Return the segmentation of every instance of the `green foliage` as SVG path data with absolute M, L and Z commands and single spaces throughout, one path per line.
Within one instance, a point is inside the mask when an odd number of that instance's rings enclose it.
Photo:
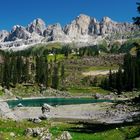
M 118 42 L 115 42 L 111 45 L 109 46 L 111 47 L 109 51 L 111 52 L 109 53 L 118 53 L 121 46 L 122 45 Z
M 103 82 L 102 80 L 101 87 L 103 87 L 104 89 L 113 90 L 117 90 L 118 94 L 119 94 L 123 91 L 132 91 L 137 89 L 138 91 L 140 88 L 140 75 L 139 70 L 140 72 L 140 45 L 136 43 L 135 45 L 137 48 L 137 55 L 135 56 L 133 56 L 130 54 L 125 55 L 124 60 L 124 64 L 119 68 L 118 72 L 112 74 L 111 70 L 109 76 L 110 77 L 105 78 Z
M 0 139 L 4 140 L 6 139 L 13 140 L 11 139 L 18 140 L 26 140 L 24 139 L 32 140 L 36 140 L 39 138 L 31 137 L 26 137 L 24 133 L 27 128 L 34 128 L 38 127 L 40 128 L 45 127 L 49 129 L 50 133 L 52 133 L 53 137 L 52 139 L 54 139 L 62 134 L 63 131 L 69 131 L 72 137 L 72 140 L 113 140 L 131 140 L 139 136 L 140 134 L 140 125 L 136 125 L 119 127 L 116 130 L 116 127 L 111 128 L 100 131 L 95 128 L 93 131 L 87 131 L 91 129 L 87 128 L 83 128 L 85 127 L 81 124 L 80 123 L 76 124 L 72 123 L 56 122 L 49 120 L 51 121 L 42 121 L 42 122 L 37 124 L 27 121 L 20 121 L 17 123 L 16 121 L 8 120 L 0 120 Z M 11 137 L 10 134 L 12 132 L 17 136 L 15 137 Z M 102 125 L 102 129 L 107 126 Z
M 136 16 L 138 17 L 133 17 L 134 23 L 135 24 L 139 26 L 140 26 L 140 16 Z M 138 1 L 137 3 L 137 7 L 138 5 L 137 10 L 140 15 L 140 3 Z
M 140 39 L 131 39 L 127 41 L 123 44 L 122 45 L 118 51 L 120 53 L 129 53 L 130 52 L 132 48 L 136 47 L 135 44 L 136 43 L 140 43 Z
M 52 83 L 51 87 L 55 89 L 58 89 L 59 83 L 59 64 L 55 64 L 54 66 L 52 78 Z

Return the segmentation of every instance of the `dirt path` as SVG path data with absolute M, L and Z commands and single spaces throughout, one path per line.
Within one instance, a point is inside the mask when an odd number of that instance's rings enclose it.
M 109 70 L 94 70 L 96 71 L 83 72 L 82 74 L 85 76 L 94 76 L 101 75 L 105 75 L 109 74 Z M 118 70 L 112 70 L 112 72 L 116 72 Z

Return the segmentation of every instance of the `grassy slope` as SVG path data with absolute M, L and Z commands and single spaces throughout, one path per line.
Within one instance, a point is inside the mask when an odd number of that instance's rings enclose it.
M 24 134 L 25 129 L 31 127 L 29 128 L 40 127 L 47 127 L 53 135 L 53 139 L 54 139 L 59 136 L 64 131 L 69 131 L 73 138 L 73 140 L 127 140 L 132 140 L 136 137 L 140 135 L 140 124 L 138 125 L 133 126 L 128 126 L 117 128 L 107 129 L 103 131 L 96 132 L 96 129 L 95 129 L 89 133 L 90 132 L 85 132 L 87 131 L 87 127 L 86 130 L 83 126 L 83 132 L 81 132 L 79 131 L 81 126 L 83 125 L 77 124 L 71 124 L 60 122 L 44 121 L 39 124 L 35 124 L 31 122 L 24 121 L 22 122 L 18 122 L 7 120 L 0 120 L 0 139 L 3 140 L 7 139 L 8 140 L 26 140 L 24 139 L 33 140 L 37 140 L 38 138 L 29 137 L 27 138 Z M 11 132 L 14 132 L 16 136 L 17 137 L 12 138 L 10 135 Z

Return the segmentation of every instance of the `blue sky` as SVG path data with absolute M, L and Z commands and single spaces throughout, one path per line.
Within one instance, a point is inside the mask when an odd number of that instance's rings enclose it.
M 25 26 L 29 23 L 34 19 L 39 17 L 43 19 L 47 24 L 50 24 L 58 22 L 64 25 L 68 23 L 81 13 L 97 18 L 99 21 L 104 16 L 108 16 L 114 20 L 116 21 L 125 22 L 132 22 L 132 17 L 137 15 L 136 6 L 136 2 L 139 2 L 140 0 L 0 0 L 0 30 L 5 29 L 9 30 L 11 29 L 13 25 L 17 24 Z

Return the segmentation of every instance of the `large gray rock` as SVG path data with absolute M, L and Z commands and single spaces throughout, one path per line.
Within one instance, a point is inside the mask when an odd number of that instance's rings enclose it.
M 41 128 L 37 127 L 35 128 L 27 128 L 25 131 L 25 135 L 28 136 L 34 136 L 32 137 L 42 136 L 45 130 L 45 128 Z
M 72 137 L 68 131 L 64 131 L 61 135 L 60 138 L 60 140 L 71 140 L 72 138 Z
M 3 90 L 5 95 L 9 97 L 9 96 L 13 96 L 12 92 L 9 90 L 4 88 Z
M 48 104 L 44 103 L 41 109 L 43 114 L 46 113 L 50 112 L 50 111 L 53 107 Z
M 9 107 L 7 103 L 5 102 L 0 102 L 0 118 L 9 119 L 17 120 L 17 117 L 16 116 Z
M 48 132 L 47 134 L 46 132 L 46 134 L 42 136 L 40 140 L 51 140 L 52 136 L 52 134 Z

